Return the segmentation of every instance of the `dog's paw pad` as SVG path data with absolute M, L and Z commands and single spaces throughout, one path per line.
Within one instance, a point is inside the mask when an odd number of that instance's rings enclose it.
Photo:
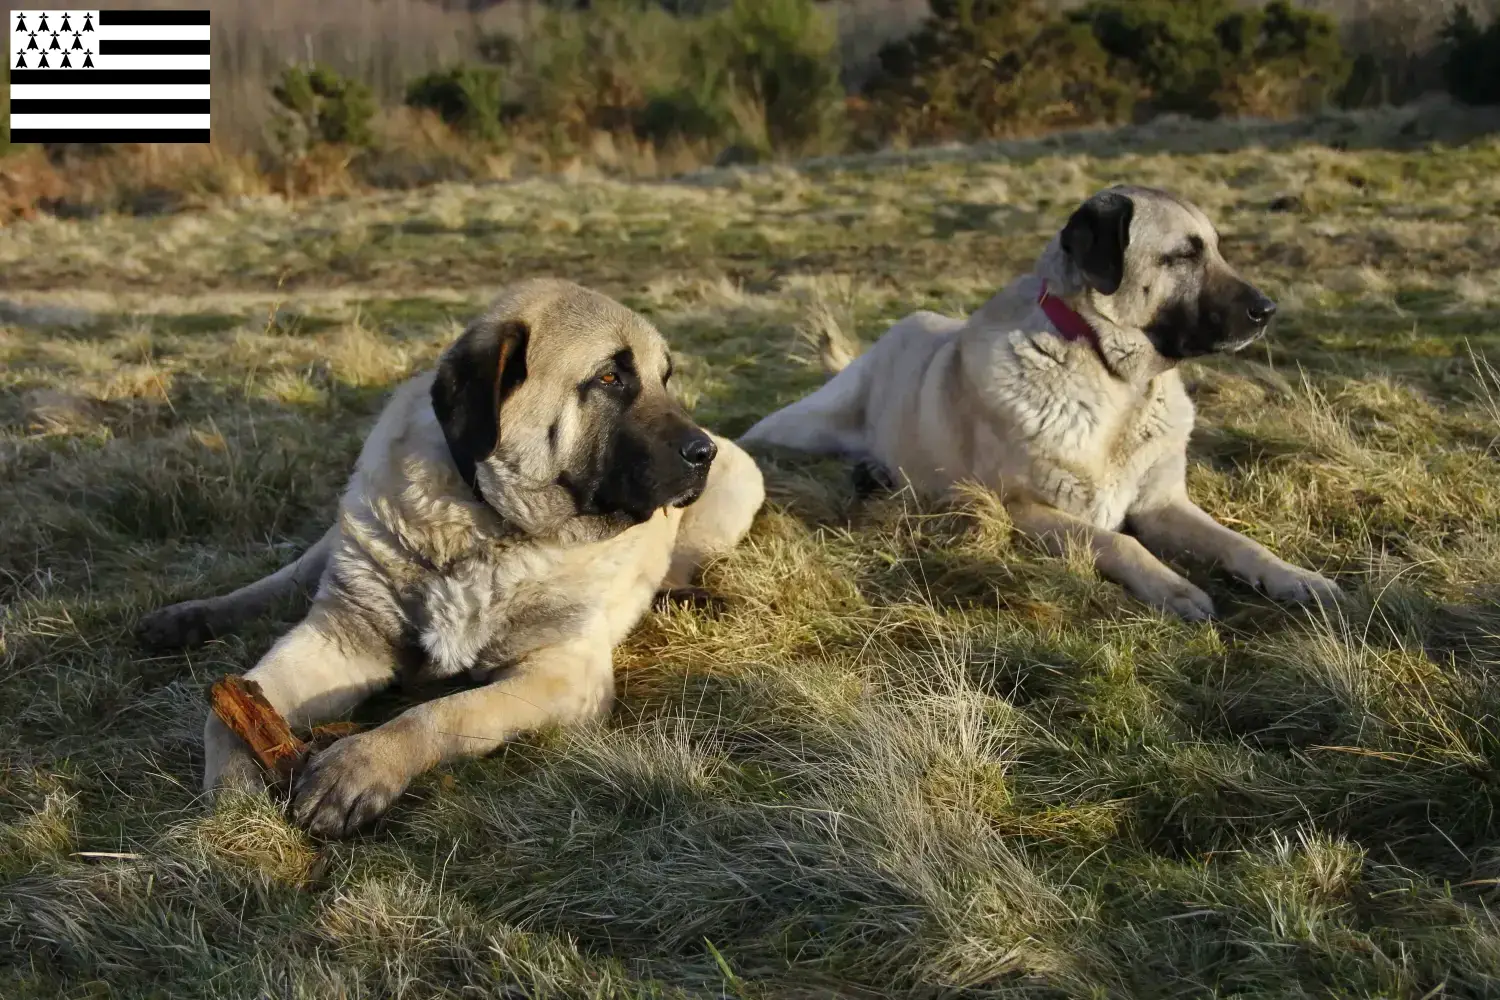
M 1186 621 L 1192 622 L 1210 620 L 1215 616 L 1215 609 L 1211 598 L 1199 588 L 1192 587 L 1183 589 L 1169 596 L 1163 603 L 1163 609 Z
M 1285 562 L 1279 565 L 1270 565 L 1258 573 L 1247 574 L 1247 578 L 1253 586 L 1272 600 L 1295 604 L 1336 604 L 1345 597 L 1338 585 L 1321 574 Z
M 347 837 L 380 818 L 403 793 L 409 781 L 409 774 L 387 753 L 383 753 L 372 733 L 345 737 L 315 756 L 296 782 L 292 806 L 292 818 L 312 835 L 329 839 Z
M 851 477 L 856 495 L 861 498 L 887 494 L 895 491 L 896 487 L 895 479 L 883 465 L 871 459 L 864 459 L 857 462 L 851 469 Z
M 1344 596 L 1336 583 L 1315 572 L 1288 565 L 1284 567 L 1278 567 L 1262 575 L 1256 583 L 1263 593 L 1275 600 L 1294 603 L 1337 604 Z
M 212 616 L 208 607 L 201 601 L 188 601 L 157 610 L 142 617 L 136 626 L 136 636 L 141 645 L 153 649 L 176 649 L 199 645 L 215 637 Z
M 1171 577 L 1142 584 L 1139 589 L 1133 589 L 1134 595 L 1143 602 L 1160 611 L 1190 622 L 1203 621 L 1215 617 L 1215 607 L 1209 595 L 1192 583 L 1175 575 Z

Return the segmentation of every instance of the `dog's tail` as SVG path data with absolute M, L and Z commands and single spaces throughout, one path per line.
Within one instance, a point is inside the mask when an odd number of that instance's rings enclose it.
M 847 367 L 860 353 L 857 340 L 845 331 L 839 317 L 826 303 L 818 302 L 811 309 L 802 327 L 803 335 L 816 349 L 820 364 L 826 374 L 830 376 L 837 374 Z

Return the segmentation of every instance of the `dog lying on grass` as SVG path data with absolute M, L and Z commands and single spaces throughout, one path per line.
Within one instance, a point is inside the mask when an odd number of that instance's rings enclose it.
M 293 786 L 293 816 L 313 834 L 344 836 L 382 815 L 418 773 L 454 757 L 484 754 L 524 730 L 599 717 L 613 700 L 612 652 L 663 588 L 685 588 L 705 560 L 729 550 L 745 535 L 765 496 L 761 473 L 744 451 L 694 425 L 669 392 L 672 361 L 662 336 L 644 318 L 601 294 L 561 281 L 535 280 L 512 287 L 444 353 L 437 367 L 397 388 L 364 445 L 333 526 L 313 548 L 281 570 L 230 594 L 166 607 L 142 620 L 141 637 L 154 646 L 184 645 L 229 630 L 303 586 L 317 584 L 309 614 L 246 674 L 290 725 L 306 727 L 341 715 L 402 677 L 437 679 L 467 674 L 478 686 L 416 706 L 373 730 L 345 737 L 314 757 Z M 205 726 L 205 788 L 259 783 L 263 778 L 246 745 L 212 715 Z
M 825 366 L 835 376 L 819 390 L 761 420 L 738 440 L 742 444 L 848 456 L 868 479 L 890 483 L 898 474 L 923 494 L 942 495 L 962 481 L 976 481 L 999 492 L 1017 529 L 1060 552 L 1070 539 L 1088 546 L 1099 569 L 1144 602 L 1188 619 L 1205 619 L 1215 612 L 1210 597 L 1151 553 L 1211 559 L 1275 599 L 1298 602 L 1337 598 L 1334 582 L 1286 562 L 1252 540 L 1219 524 L 1190 500 L 1185 485 L 1186 449 L 1195 414 L 1176 367 L 1182 359 L 1243 349 L 1265 334 L 1276 305 L 1234 271 L 1219 252 L 1217 231 L 1200 209 L 1162 190 L 1122 186 L 1099 192 L 1078 208 L 1039 258 L 1033 273 L 1015 280 L 965 321 L 921 311 L 892 326 L 866 353 L 847 363 L 834 344 L 824 343 Z

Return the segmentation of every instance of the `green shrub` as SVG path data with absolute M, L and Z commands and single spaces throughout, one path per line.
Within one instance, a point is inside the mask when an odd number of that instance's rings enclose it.
M 1460 5 L 1454 11 L 1443 35 L 1450 48 L 1442 70 L 1448 91 L 1459 100 L 1468 104 L 1483 105 L 1500 103 L 1500 18 L 1481 29 L 1468 6 Z
M 825 145 L 835 139 L 843 105 L 836 25 L 810 0 L 734 0 L 727 10 L 711 19 L 706 54 L 717 58 L 725 71 L 725 81 L 738 95 L 763 110 L 766 137 L 777 150 L 800 151 Z
M 503 111 L 504 82 L 502 70 L 491 66 L 458 66 L 449 69 L 432 72 L 415 80 L 408 86 L 405 101 L 408 106 L 434 111 L 450 126 L 471 137 L 488 141 L 498 139 L 502 133 L 501 118 Z
M 343 76 L 325 67 L 313 65 L 288 67 L 271 90 L 283 113 L 278 127 L 285 144 L 303 146 L 316 143 L 368 146 L 373 142 L 372 121 L 377 107 L 370 89 L 363 83 Z
M 835 26 L 811 0 L 732 0 L 714 14 L 681 20 L 685 40 L 673 72 L 653 91 L 635 119 L 638 134 L 659 142 L 675 138 L 711 140 L 753 151 L 757 159 L 776 151 L 799 153 L 824 150 L 839 145 L 844 100 Z
M 914 139 L 981 138 L 1041 128 L 1120 120 L 1128 116 L 1136 94 L 1133 85 L 1111 75 L 1108 57 L 1086 24 L 1068 22 L 1050 13 L 1039 0 L 932 0 L 930 17 L 914 35 L 886 45 L 879 53 L 879 69 L 865 88 L 873 125 L 878 133 L 898 133 Z
M 1119 72 L 1135 77 L 1149 96 L 1146 107 L 1153 112 L 1180 112 L 1207 119 L 1225 113 L 1283 114 L 1311 110 L 1328 100 L 1343 84 L 1351 68 L 1339 42 L 1335 22 L 1325 14 L 1293 8 L 1286 0 L 1275 0 L 1258 9 L 1245 9 L 1229 0 L 1094 0 L 1073 16 L 1091 26 L 1098 41 L 1111 56 Z
M 738 128 L 733 108 L 726 96 L 728 92 L 721 67 L 717 73 L 712 65 L 705 65 L 703 73 L 696 79 L 686 79 L 676 87 L 650 96 L 636 117 L 635 130 L 638 135 L 660 145 L 674 139 L 729 141 L 733 139 Z
M 511 55 L 510 71 L 527 118 L 559 139 L 582 140 L 593 130 L 615 131 L 631 125 L 652 94 L 669 92 L 680 79 L 680 66 L 686 45 L 682 21 L 643 0 L 596 0 L 587 11 L 544 10 L 523 45 Z
M 1092 26 L 1095 37 L 1123 71 L 1138 79 L 1148 95 L 1152 110 L 1185 113 L 1208 118 L 1220 113 L 1217 98 L 1229 69 L 1217 29 L 1221 21 L 1236 12 L 1230 0 L 1107 0 L 1088 4 L 1078 16 Z
M 1345 86 L 1352 68 L 1340 42 L 1337 23 L 1327 14 L 1295 8 L 1286 0 L 1272 0 L 1259 10 L 1238 10 L 1219 23 L 1218 34 L 1226 52 L 1232 57 L 1219 102 L 1227 111 L 1273 115 L 1312 111 L 1331 103 Z

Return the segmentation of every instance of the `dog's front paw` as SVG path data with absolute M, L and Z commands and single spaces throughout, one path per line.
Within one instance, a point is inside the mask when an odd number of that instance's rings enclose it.
M 238 750 L 230 755 L 216 777 L 211 791 L 222 791 L 226 790 L 242 793 L 253 793 L 265 790 L 268 784 L 266 773 L 248 750 Z
M 862 499 L 891 494 L 897 490 L 896 478 L 879 462 L 871 458 L 861 458 L 852 466 L 850 474 L 856 497 Z
M 1274 600 L 1295 603 L 1315 602 L 1321 605 L 1336 604 L 1343 596 L 1337 584 L 1318 573 L 1279 560 L 1275 563 L 1264 564 L 1245 576 L 1248 582 Z
M 160 650 L 184 648 L 199 645 L 215 637 L 213 617 L 207 601 L 191 600 L 159 609 L 143 616 L 137 624 L 136 635 L 139 642 L 147 648 Z
M 263 792 L 267 787 L 267 776 L 244 741 L 230 731 L 216 715 L 210 715 L 206 723 L 204 737 L 205 752 L 203 790 L 210 800 L 226 790 L 243 793 Z
M 1201 621 L 1211 619 L 1215 614 L 1215 609 L 1211 598 L 1204 591 L 1185 579 L 1172 573 L 1165 573 L 1157 577 L 1140 583 L 1132 588 L 1138 598 L 1153 607 L 1167 612 L 1187 621 Z
M 345 737 L 314 757 L 297 780 L 293 794 L 292 815 L 295 821 L 313 835 L 326 838 L 346 837 L 379 818 L 400 796 L 410 782 L 411 775 L 397 749 L 377 731 Z

